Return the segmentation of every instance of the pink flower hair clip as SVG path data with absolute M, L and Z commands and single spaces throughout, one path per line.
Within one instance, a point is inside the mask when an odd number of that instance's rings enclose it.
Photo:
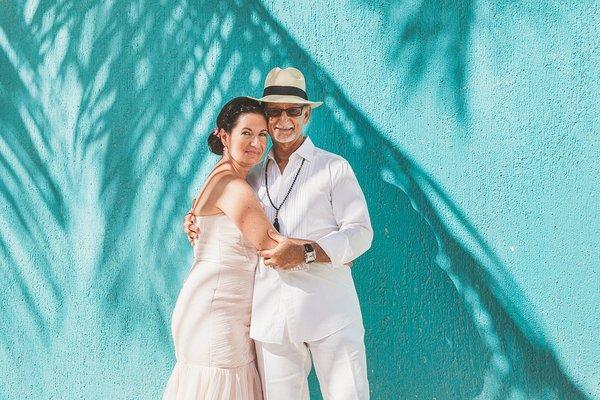
M 221 129 L 217 127 L 215 127 L 215 128 L 212 132 L 212 134 L 220 138 L 221 138 Z

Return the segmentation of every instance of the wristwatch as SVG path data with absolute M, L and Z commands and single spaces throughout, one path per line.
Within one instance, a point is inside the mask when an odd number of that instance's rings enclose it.
M 312 245 L 310 244 L 304 244 L 305 256 L 305 263 L 309 264 L 315 262 L 316 260 L 316 254 L 314 249 Z

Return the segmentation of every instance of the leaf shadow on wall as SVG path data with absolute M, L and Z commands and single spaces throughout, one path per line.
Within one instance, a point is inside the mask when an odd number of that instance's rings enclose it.
M 374 8 L 382 15 L 385 27 L 385 35 L 391 39 L 387 57 L 390 64 L 396 66 L 397 78 L 405 92 L 406 101 L 419 91 L 422 84 L 432 77 L 439 81 L 437 94 L 441 101 L 450 104 L 451 112 L 456 116 L 457 120 L 465 126 L 469 124 L 469 111 L 467 87 L 468 55 L 472 29 L 475 18 L 475 4 L 473 0 L 386 1 L 375 4 L 368 2 L 364 2 Z M 432 75 L 433 67 L 440 68 Z
M 324 99 L 325 105 L 315 111 L 309 130 L 316 143 L 349 159 L 369 201 L 375 233 L 374 246 L 352 269 L 363 306 L 372 398 L 431 398 L 458 399 L 540 395 L 574 399 L 584 398 L 566 376 L 537 328 L 531 327 L 511 301 L 521 296 L 497 259 L 439 187 L 367 120 L 329 77 L 259 3 L 237 1 L 199 2 L 189 5 L 140 1 L 108 3 L 41 2 L 26 24 L 10 15 L 23 15 L 23 3 L 2 17 L 1 26 L 17 55 L 8 58 L 3 46 L 2 70 L 17 72 L 10 77 L 3 73 L 0 81 L 3 94 L 14 81 L 24 81 L 20 99 L 8 100 L 13 105 L 26 100 L 34 116 L 49 111 L 34 104 L 41 99 L 27 97 L 32 85 L 43 85 L 38 63 L 61 51 L 64 56 L 55 60 L 58 81 L 73 77 L 81 90 L 63 97 L 79 96 L 72 135 L 56 138 L 46 151 L 38 143 L 17 163 L 1 152 L 2 177 L 21 176 L 28 162 L 38 165 L 60 208 L 55 217 L 63 238 L 53 246 L 63 246 L 68 255 L 77 251 L 69 241 L 74 226 L 87 223 L 77 212 L 86 198 L 101 217 L 86 242 L 95 258 L 22 262 L 7 257 L 17 245 L 3 238 L 3 262 L 11 263 L 12 279 L 20 284 L 20 294 L 2 294 L 14 308 L 13 314 L 30 319 L 38 331 L 16 328 L 16 319 L 5 318 L 9 328 L 2 329 L 3 350 L 16 348 L 9 336 L 27 337 L 34 343 L 50 329 L 51 335 L 39 347 L 61 352 L 57 336 L 70 337 L 82 330 L 92 332 L 99 343 L 87 349 L 83 365 L 102 363 L 105 370 L 114 369 L 134 353 L 155 365 L 156 386 L 148 388 L 146 377 L 127 376 L 112 381 L 117 393 L 132 385 L 153 395 L 160 393 L 174 359 L 169 330 L 171 310 L 185 271 L 191 252 L 181 232 L 181 220 L 190 204 L 187 196 L 203 162 L 210 162 L 205 143 L 218 110 L 227 99 L 244 94 L 259 95 L 265 73 L 274 66 L 296 65 L 305 72 L 312 97 Z M 493 261 L 482 266 L 456 239 L 432 205 L 431 194 L 443 202 Z M 56 327 L 35 316 L 49 312 L 39 304 L 52 287 L 67 305 Z M 35 133 L 14 111 L 1 113 L 2 124 L 16 133 L 19 141 L 29 140 Z M 9 203 L 23 214 L 34 201 L 26 198 L 28 187 L 5 186 L 1 199 L 26 199 Z M 86 371 L 78 363 L 71 366 L 71 373 L 89 374 L 78 385 L 94 385 L 95 390 L 105 390 L 110 374 Z M 18 354 L 6 354 L 7 359 L 22 357 L 23 365 L 44 370 L 43 365 L 19 348 Z M 44 115 L 37 117 L 40 131 L 59 136 L 57 125 Z M 35 229 L 23 221 L 11 227 L 10 235 L 26 237 Z M 33 273 L 39 269 L 50 284 L 47 288 L 36 287 Z M 78 264 L 71 277 L 58 279 L 68 262 Z M 35 161 L 48 151 L 55 154 L 49 162 Z M 59 323 L 66 320 L 77 321 L 77 331 Z M 57 158 L 66 177 L 57 175 L 54 163 Z M 81 297 L 89 302 L 83 309 L 75 306 Z M 41 196 L 49 191 L 42 186 L 32 192 Z M 17 299 L 22 293 L 32 299 L 21 304 Z M 313 379 L 311 390 L 316 399 L 319 392 Z M 37 387 L 49 387 L 57 382 L 51 379 Z M 20 150 L 21 143 L 11 142 L 12 151 Z

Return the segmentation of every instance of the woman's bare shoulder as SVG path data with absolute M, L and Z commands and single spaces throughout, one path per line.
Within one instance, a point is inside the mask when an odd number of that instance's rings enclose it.
M 247 182 L 247 181 L 232 171 L 227 169 L 214 171 L 208 179 L 205 185 L 208 196 L 214 199 L 222 197 L 224 195 L 231 196 L 252 194 L 254 193 L 251 186 Z
M 252 188 L 245 179 L 242 178 L 233 174 L 229 174 L 220 178 L 219 184 L 222 188 L 224 193 L 228 195 L 243 195 L 254 194 Z
M 232 171 L 226 168 L 217 168 L 206 179 L 200 191 L 193 211 L 198 214 L 211 214 L 220 211 L 219 204 L 223 198 L 235 196 L 243 196 L 247 191 L 246 187 L 251 190 L 249 185 Z

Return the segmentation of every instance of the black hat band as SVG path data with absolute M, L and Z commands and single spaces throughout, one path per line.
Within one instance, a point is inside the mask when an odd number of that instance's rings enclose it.
M 299 97 L 308 100 L 307 95 L 305 91 L 296 87 L 290 86 L 269 86 L 265 88 L 264 87 L 263 96 L 274 95 L 290 95 Z

